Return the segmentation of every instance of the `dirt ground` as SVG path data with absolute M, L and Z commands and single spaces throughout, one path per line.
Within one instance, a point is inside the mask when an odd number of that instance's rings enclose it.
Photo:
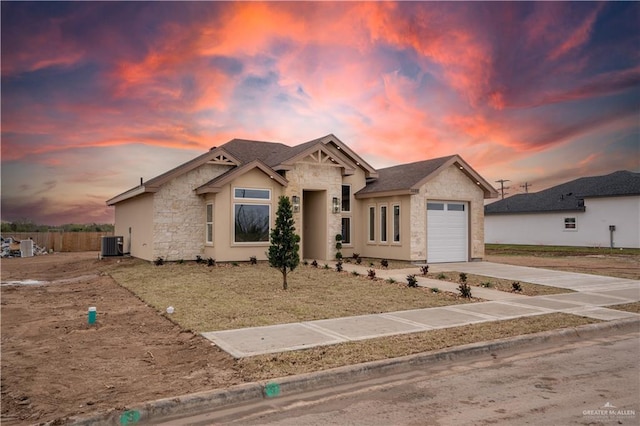
M 1 377 L 2 424 L 30 424 L 115 408 L 125 408 L 134 404 L 155 399 L 233 385 L 242 382 L 233 358 L 200 336 L 183 330 L 100 272 L 101 267 L 115 259 L 99 261 L 96 253 L 63 253 L 29 258 L 2 259 L 2 282 L 25 279 L 50 281 L 48 285 L 1 286 L 1 338 L 2 342 Z M 97 325 L 87 325 L 87 310 L 89 306 L 97 306 Z
M 112 409 L 122 409 L 151 400 L 229 386 L 243 382 L 246 378 L 239 363 L 205 339 L 181 328 L 112 280 L 103 270 L 118 259 L 98 260 L 97 253 L 61 253 L 30 258 L 1 259 L 1 270 L 1 388 L 2 416 L 0 420 L 3 425 L 26 424 L 62 420 L 67 417 Z M 488 260 L 532 266 L 575 268 L 582 273 L 600 271 L 605 275 L 613 273 L 631 278 L 639 278 L 638 259 L 592 258 L 539 258 L 528 256 L 491 256 Z M 87 308 L 96 305 L 99 318 L 96 325 L 87 325 Z M 6 285 L 7 281 L 46 280 L 44 285 Z

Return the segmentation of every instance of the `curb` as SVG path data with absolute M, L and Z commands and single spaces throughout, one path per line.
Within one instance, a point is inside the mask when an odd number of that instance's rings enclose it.
M 79 426 L 99 424 L 125 426 L 170 416 L 185 415 L 201 410 L 211 411 L 230 406 L 257 402 L 266 399 L 342 385 L 373 378 L 387 374 L 408 372 L 424 365 L 431 365 L 435 362 L 448 361 L 517 348 L 523 349 L 532 346 L 548 345 L 558 342 L 569 343 L 606 334 L 625 334 L 640 331 L 640 318 L 632 318 L 543 332 L 465 345 L 395 358 L 335 368 L 322 371 L 233 386 L 228 388 L 202 392 L 148 402 L 125 410 L 116 410 L 87 417 L 68 419 L 68 423 Z

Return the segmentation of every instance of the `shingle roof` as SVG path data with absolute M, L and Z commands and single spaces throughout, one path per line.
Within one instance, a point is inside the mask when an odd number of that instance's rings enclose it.
M 272 167 L 282 162 L 283 159 L 289 157 L 289 153 L 293 148 L 282 143 L 268 142 L 239 139 L 233 139 L 220 147 L 239 160 L 243 164 L 259 159 L 269 166 Z
M 561 184 L 536 193 L 520 194 L 489 204 L 485 208 L 485 214 L 500 214 L 569 211 L 584 211 L 584 198 L 640 195 L 640 174 L 628 171 L 618 171 L 607 175 L 601 176 L 585 177 Z
M 369 183 L 357 193 L 359 195 L 371 193 L 384 192 L 410 189 L 426 177 L 435 171 L 454 156 L 450 156 L 394 166 L 382 169 L 378 169 L 379 179 Z

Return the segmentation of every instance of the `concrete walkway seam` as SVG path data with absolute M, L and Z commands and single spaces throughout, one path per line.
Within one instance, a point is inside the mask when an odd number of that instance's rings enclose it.
M 225 389 L 220 389 L 153 401 L 124 410 L 118 409 L 88 417 L 69 418 L 71 424 L 85 426 L 99 424 L 120 426 L 157 420 L 163 417 L 187 414 L 198 411 L 212 411 L 226 407 L 256 402 L 273 397 L 284 396 L 353 383 L 383 375 L 408 372 L 415 368 L 443 361 L 455 360 L 509 349 L 552 344 L 557 342 L 570 343 L 607 334 L 626 334 L 640 331 L 640 318 L 630 318 L 544 332 L 470 344 L 400 357 L 340 367 L 322 371 L 233 386 Z M 269 390 L 277 389 L 275 395 Z

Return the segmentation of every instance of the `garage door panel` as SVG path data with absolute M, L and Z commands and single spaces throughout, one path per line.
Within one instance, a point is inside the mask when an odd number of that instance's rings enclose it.
M 464 202 L 450 202 L 430 201 L 427 205 L 427 260 L 431 263 L 464 261 L 468 261 L 468 204 Z

